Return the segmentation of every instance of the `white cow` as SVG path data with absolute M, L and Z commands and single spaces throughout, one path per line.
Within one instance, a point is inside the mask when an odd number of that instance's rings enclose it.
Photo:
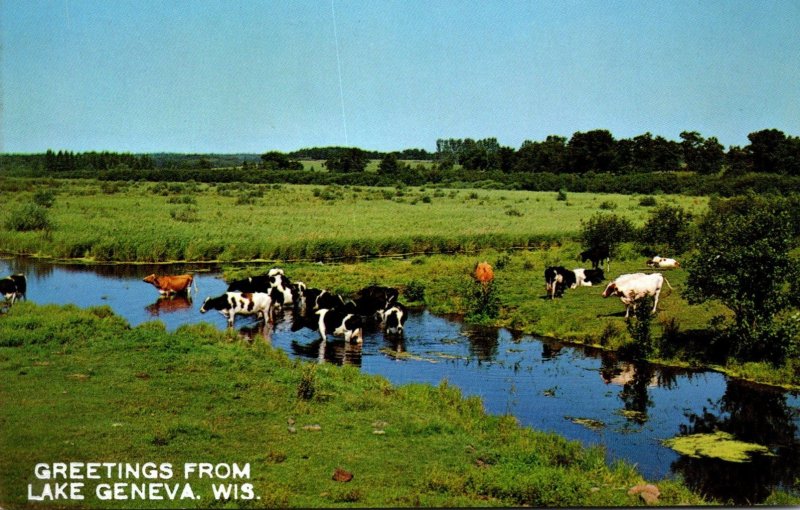
M 680 267 L 680 263 L 675 259 L 671 258 L 666 258 L 658 256 L 654 256 L 654 257 L 646 262 L 648 266 L 661 269 L 674 269 Z
M 670 289 L 672 288 L 668 281 L 659 273 L 646 274 L 642 273 L 635 273 L 622 275 L 609 284 L 601 295 L 605 298 L 613 295 L 621 298 L 622 303 L 626 305 L 626 312 L 625 317 L 628 318 L 631 308 L 635 309 L 636 302 L 642 299 L 646 296 L 654 296 L 654 304 L 652 313 L 656 312 L 659 297 L 663 283 L 666 282 Z
M 200 309 L 201 314 L 211 310 L 218 310 L 227 320 L 229 327 L 233 327 L 234 319 L 237 314 L 244 315 L 256 315 L 262 317 L 267 321 L 271 321 L 274 303 L 270 295 L 266 293 L 256 292 L 252 293 L 232 292 L 227 292 L 215 298 L 208 297 L 204 302 Z

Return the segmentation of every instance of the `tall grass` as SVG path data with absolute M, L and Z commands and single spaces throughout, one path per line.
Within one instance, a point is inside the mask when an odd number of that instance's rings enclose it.
M 568 201 L 556 201 L 551 193 L 489 190 L 466 191 L 408 187 L 392 188 L 286 185 L 167 183 L 152 184 L 129 182 L 113 187 L 94 181 L 40 181 L 10 178 L 1 188 L 5 206 L 0 212 L 0 225 L 5 225 L 16 207 L 31 201 L 35 191 L 52 186 L 59 196 L 47 213 L 55 227 L 47 235 L 6 229 L 0 230 L 0 245 L 5 251 L 63 258 L 84 258 L 100 261 L 130 261 L 151 262 L 181 260 L 193 261 L 280 260 L 317 260 L 427 253 L 467 253 L 486 248 L 532 248 L 552 245 L 578 236 L 582 220 L 597 212 L 604 202 L 616 203 L 615 213 L 641 226 L 647 218 L 648 209 L 639 205 L 637 196 L 570 193 Z M 706 199 L 674 196 L 661 198 L 693 211 L 706 206 Z

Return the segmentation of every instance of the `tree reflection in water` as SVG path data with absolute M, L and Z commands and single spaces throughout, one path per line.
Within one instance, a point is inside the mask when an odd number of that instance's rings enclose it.
M 683 456 L 671 465 L 673 472 L 680 474 L 695 491 L 738 505 L 756 504 L 764 500 L 775 486 L 796 490 L 800 489 L 796 475 L 800 466 L 800 443 L 797 436 L 798 431 L 796 411 L 787 404 L 786 394 L 778 390 L 755 386 L 746 382 L 729 380 L 725 394 L 717 401 L 704 408 L 701 414 L 687 413 L 688 424 L 681 425 L 679 432 L 683 435 L 721 431 L 727 432 L 740 440 L 764 445 L 769 447 L 774 456 L 755 455 L 750 462 L 735 463 L 714 459 Z

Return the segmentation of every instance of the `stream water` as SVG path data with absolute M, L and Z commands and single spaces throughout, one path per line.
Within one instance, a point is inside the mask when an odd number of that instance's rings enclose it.
M 245 335 L 268 337 L 272 344 L 296 357 L 357 365 L 364 373 L 379 374 L 395 384 L 414 382 L 438 384 L 443 380 L 462 389 L 463 394 L 480 396 L 488 413 L 514 415 L 522 425 L 559 434 L 585 444 L 604 446 L 609 463 L 621 458 L 633 464 L 650 480 L 679 475 L 696 491 L 739 504 L 754 504 L 763 500 L 774 486 L 791 487 L 800 475 L 800 395 L 734 380 L 712 371 L 692 371 L 619 361 L 614 354 L 519 334 L 508 330 L 468 326 L 453 318 L 435 316 L 423 309 L 411 312 L 403 340 L 388 339 L 379 331 L 367 330 L 362 347 L 331 340 L 322 345 L 317 334 L 309 330 L 291 331 L 291 311 L 273 327 L 260 328 L 252 318 L 239 318 L 236 325 Z M 183 324 L 206 321 L 225 329 L 225 319 L 217 313 L 199 314 L 203 298 L 221 294 L 227 287 L 215 267 L 186 265 L 160 266 L 134 265 L 62 265 L 21 258 L 0 259 L 0 275 L 22 272 L 28 277 L 28 299 L 38 303 L 76 304 L 81 307 L 107 305 L 134 326 L 152 320 L 162 321 L 170 331 Z M 768 445 L 772 454 L 754 456 L 750 462 L 740 463 L 683 456 L 662 445 L 660 441 L 682 434 L 716 431 L 723 430 L 744 441 Z M 194 271 L 199 291 L 193 302 L 183 298 L 159 299 L 155 288 L 141 281 L 148 273 L 175 274 Z

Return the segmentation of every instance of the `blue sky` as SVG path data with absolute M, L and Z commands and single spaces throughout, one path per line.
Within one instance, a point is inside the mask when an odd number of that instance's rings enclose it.
M 771 127 L 800 136 L 800 3 L 796 1 L 546 1 L 260 1 L 158 1 L 0 0 L 2 111 L 0 115 L 0 152 L 40 152 L 49 149 L 149 152 L 243 152 L 288 151 L 315 146 L 346 145 L 384 151 L 416 147 L 434 151 L 437 138 L 497 138 L 501 144 L 517 148 L 526 140 L 541 140 L 552 134 L 570 137 L 574 132 L 608 128 L 618 140 L 649 132 L 676 141 L 684 129 L 715 137 L 724 145 L 747 145 L 747 133 Z

